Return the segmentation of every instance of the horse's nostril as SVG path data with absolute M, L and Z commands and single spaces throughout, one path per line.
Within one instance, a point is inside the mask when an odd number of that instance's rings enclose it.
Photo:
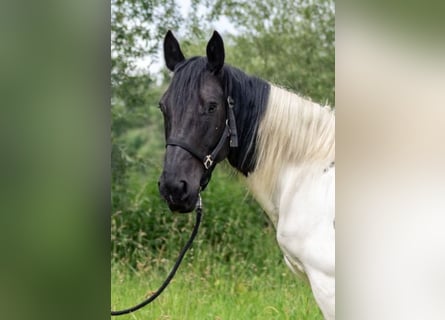
M 181 189 L 182 193 L 181 200 L 185 200 L 187 196 L 188 185 L 187 184 L 184 180 L 182 180 L 180 181 Z
M 187 183 L 183 180 L 181 180 L 180 183 L 182 191 L 185 193 L 187 192 Z
M 178 211 L 182 212 L 188 203 L 190 197 L 189 193 L 191 189 L 189 183 L 184 179 L 179 179 L 175 177 L 171 176 L 162 176 L 158 183 L 160 193 L 167 202 L 173 211 Z
M 165 185 L 166 194 L 173 196 L 169 199 L 174 199 L 182 201 L 186 199 L 187 198 L 188 186 L 187 182 L 183 180 L 176 180 L 166 184 Z

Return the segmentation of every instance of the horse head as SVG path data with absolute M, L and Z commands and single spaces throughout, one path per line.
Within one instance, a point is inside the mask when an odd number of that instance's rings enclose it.
M 229 148 L 228 138 L 230 134 L 230 130 L 228 126 L 228 104 L 223 81 L 223 69 L 225 55 L 223 41 L 220 35 L 215 31 L 207 45 L 206 57 L 185 58 L 178 42 L 170 30 L 164 38 L 164 56 L 167 68 L 174 73 L 169 86 L 160 101 L 160 108 L 164 117 L 166 148 L 163 169 L 159 182 L 159 189 L 162 196 L 167 202 L 171 211 L 188 212 L 193 210 L 197 201 L 200 190 L 206 187 L 210 180 L 211 174 L 216 164 L 228 156 Z

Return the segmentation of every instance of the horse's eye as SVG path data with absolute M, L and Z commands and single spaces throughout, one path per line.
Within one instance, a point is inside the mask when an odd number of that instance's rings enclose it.
M 159 109 L 164 110 L 164 104 L 161 102 L 159 102 L 159 106 L 158 104 Z
M 215 103 L 209 103 L 208 108 L 208 113 L 212 113 L 216 110 L 217 106 L 217 104 Z

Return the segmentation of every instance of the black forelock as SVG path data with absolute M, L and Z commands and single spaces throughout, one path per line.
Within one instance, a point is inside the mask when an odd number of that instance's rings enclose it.
M 199 90 L 200 81 L 202 74 L 205 70 L 206 63 L 206 59 L 202 57 L 192 57 L 176 65 L 171 83 L 170 84 L 169 91 L 175 93 L 175 98 L 176 102 L 181 102 L 191 99 L 192 95 Z
M 179 63 L 175 66 L 174 73 L 176 73 L 187 67 L 186 69 L 188 69 L 188 73 L 186 74 L 191 74 L 193 69 L 202 69 L 200 68 L 196 68 L 200 66 L 205 66 L 206 58 L 197 56 L 196 56 L 185 60 Z M 193 71 L 196 72 L 196 71 L 197 70 Z

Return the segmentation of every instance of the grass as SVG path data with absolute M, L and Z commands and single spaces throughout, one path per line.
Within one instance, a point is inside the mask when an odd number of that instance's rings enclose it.
M 187 254 L 173 281 L 160 297 L 151 304 L 132 314 L 119 317 L 124 320 L 134 319 L 179 320 L 245 320 L 277 319 L 319 320 L 323 319 L 308 285 L 293 274 L 286 266 L 275 239 L 275 231 L 256 202 L 246 194 L 246 189 L 231 172 L 221 168 L 217 168 L 207 189 L 203 192 L 204 214 L 200 230 L 191 250 Z M 139 172 L 129 174 L 125 184 L 114 189 L 112 227 L 111 305 L 113 310 L 128 308 L 142 301 L 160 286 L 170 270 L 181 247 L 189 236 L 194 222 L 194 215 L 173 215 L 161 200 L 155 183 L 159 173 L 152 170 L 145 175 Z
M 132 314 L 121 316 L 122 319 L 194 320 L 269 319 L 297 319 L 308 320 L 323 319 L 321 314 L 312 296 L 309 286 L 292 274 L 282 262 L 271 260 L 267 262 L 268 266 L 262 270 L 257 270 L 245 260 L 237 264 L 232 263 L 219 265 L 208 261 L 210 255 L 204 253 L 200 259 L 185 259 L 176 276 L 160 297 L 151 304 Z M 130 307 L 143 300 L 159 287 L 166 276 L 173 261 L 164 261 L 164 268 L 154 268 L 149 271 L 134 271 L 122 263 L 115 263 L 112 267 L 112 310 Z

